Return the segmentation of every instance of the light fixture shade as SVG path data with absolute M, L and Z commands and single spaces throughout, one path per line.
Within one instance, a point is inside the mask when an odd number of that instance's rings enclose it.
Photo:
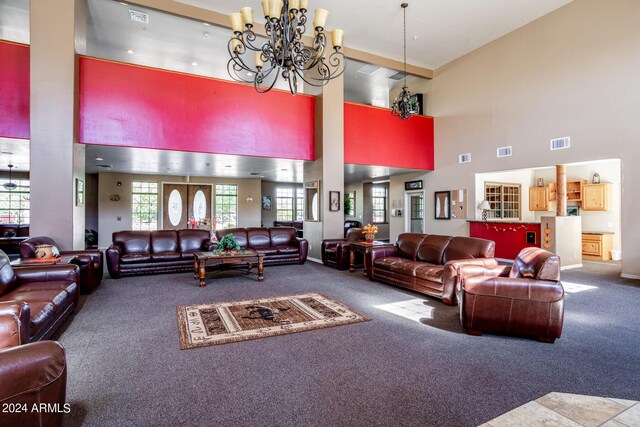
M 253 203 L 253 199 L 251 195 L 249 195 L 246 199 L 246 201 L 248 204 L 252 204 Z
M 392 115 L 396 116 L 403 120 L 407 120 L 419 112 L 419 106 L 417 100 L 412 102 L 410 90 L 407 88 L 406 55 L 406 8 L 408 7 L 408 3 L 402 3 L 401 6 L 403 10 L 403 25 L 404 37 L 403 41 L 404 65 L 404 82 L 401 93 L 398 96 L 394 101 L 392 105 Z
M 484 200 L 479 204 L 478 209 L 483 210 L 489 210 L 492 208 L 487 200 Z

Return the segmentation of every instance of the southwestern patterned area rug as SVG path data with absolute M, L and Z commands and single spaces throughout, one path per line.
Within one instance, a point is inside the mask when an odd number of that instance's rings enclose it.
M 267 298 L 255 300 L 182 306 L 177 306 L 178 327 L 181 349 L 188 349 L 306 331 L 367 321 L 371 319 L 319 293 L 308 293 L 298 295 Z

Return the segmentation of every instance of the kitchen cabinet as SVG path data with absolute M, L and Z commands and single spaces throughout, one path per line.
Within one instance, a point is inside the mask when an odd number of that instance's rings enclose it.
M 549 199 L 549 187 L 531 187 L 529 190 L 529 211 L 549 211 L 550 206 Z
M 612 191 L 610 183 L 602 183 L 600 184 L 587 184 L 583 185 L 582 206 L 582 210 L 587 211 L 607 211 L 611 209 L 611 195 Z
M 590 260 L 598 260 L 602 261 L 611 260 L 611 253 L 613 238 L 613 233 L 582 233 L 582 251 L 583 259 Z

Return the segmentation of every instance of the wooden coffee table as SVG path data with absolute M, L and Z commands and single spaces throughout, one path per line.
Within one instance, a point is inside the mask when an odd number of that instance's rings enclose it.
M 220 252 L 194 252 L 195 259 L 194 264 L 194 278 L 197 279 L 200 287 L 206 287 L 206 271 L 207 267 L 213 267 L 223 265 L 239 265 L 246 264 L 247 274 L 250 274 L 254 266 L 257 265 L 258 271 L 258 276 L 257 280 L 260 282 L 264 280 L 264 272 L 263 259 L 264 255 L 252 250 L 246 250 L 239 252 L 228 253 Z
M 363 275 L 367 277 L 367 256 L 371 251 L 371 249 L 375 247 L 394 246 L 394 244 L 383 242 L 375 241 L 371 243 L 362 242 L 358 242 L 350 243 L 350 266 L 349 271 L 354 273 L 355 269 L 355 256 L 356 252 L 362 253 L 364 260 L 364 271 Z

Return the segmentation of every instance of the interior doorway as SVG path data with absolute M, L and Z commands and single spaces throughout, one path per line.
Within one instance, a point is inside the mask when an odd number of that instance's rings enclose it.
M 414 233 L 424 233 L 424 191 L 405 192 L 405 224 L 404 231 Z
M 212 185 L 188 184 L 179 184 L 163 183 L 163 208 L 162 212 L 163 224 L 163 229 L 184 229 L 189 228 L 189 220 L 194 219 L 198 221 L 211 217 L 211 205 Z

